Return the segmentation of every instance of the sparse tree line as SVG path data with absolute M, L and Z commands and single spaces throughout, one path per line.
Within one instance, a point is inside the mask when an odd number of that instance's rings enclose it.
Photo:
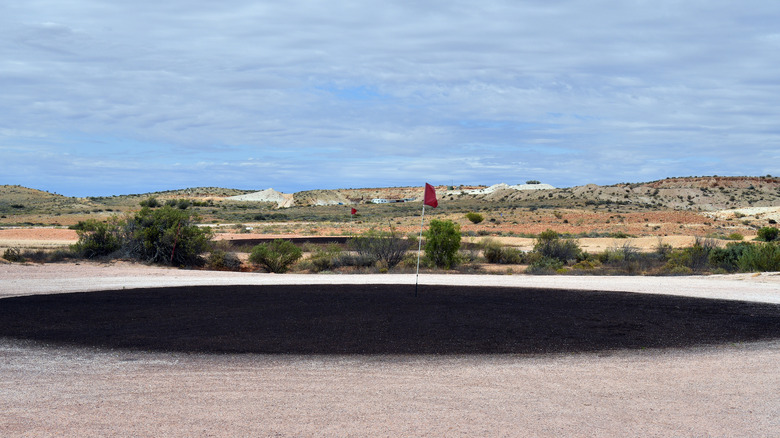
M 9 261 L 55 262 L 67 259 L 129 259 L 147 263 L 183 267 L 202 267 L 220 270 L 259 270 L 282 273 L 293 269 L 303 272 L 345 271 L 350 272 L 387 272 L 391 270 L 410 270 L 416 266 L 417 235 L 403 236 L 393 231 L 369 231 L 350 239 L 345 248 L 335 245 L 302 248 L 284 239 L 254 246 L 249 252 L 248 265 L 230 248 L 213 240 L 212 229 L 195 224 L 198 218 L 188 210 L 185 203 L 159 203 L 151 198 L 142 203 L 142 209 L 123 218 L 115 216 L 105 223 L 90 219 L 75 226 L 80 240 L 69 249 L 52 252 L 9 249 L 2 256 Z M 697 239 L 691 247 L 674 249 L 660 241 L 654 252 L 641 252 L 627 243 L 593 255 L 582 251 L 576 240 L 548 229 L 535 238 L 533 250 L 526 252 L 504 245 L 492 238 L 485 238 L 478 245 L 462 248 L 460 226 L 452 221 L 432 219 L 423 235 L 424 256 L 420 263 L 425 269 L 458 269 L 464 272 L 480 272 L 480 264 L 526 265 L 525 273 L 534 274 L 594 274 L 677 275 L 705 273 L 780 271 L 780 240 L 777 227 L 763 227 L 758 233 L 759 242 L 735 241 L 720 248 L 713 239 Z M 482 215 L 472 214 L 468 219 L 475 223 L 483 221 Z
M 515 248 L 503 246 L 498 242 L 489 238 L 482 240 L 482 251 L 487 262 L 503 264 L 527 264 L 526 274 L 574 274 L 683 275 L 690 274 L 780 271 L 780 241 L 777 228 L 766 227 L 759 230 L 758 242 L 733 241 L 721 248 L 714 239 L 697 238 L 691 247 L 674 249 L 661 239 L 653 252 L 642 252 L 628 242 L 595 254 L 582 251 L 575 239 L 564 237 L 552 230 L 547 230 L 538 236 L 532 251 L 525 253 Z

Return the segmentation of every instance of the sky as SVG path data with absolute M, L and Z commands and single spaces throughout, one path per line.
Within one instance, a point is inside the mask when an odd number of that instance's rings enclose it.
M 398 186 L 521 183 L 533 179 L 559 187 L 648 181 L 677 176 L 780 175 L 780 1 L 614 0 L 347 1 L 143 0 L 27 0 L 0 2 L 0 184 L 16 184 L 71 196 L 105 196 L 207 186 L 260 190 L 271 187 L 284 192 L 318 189 Z

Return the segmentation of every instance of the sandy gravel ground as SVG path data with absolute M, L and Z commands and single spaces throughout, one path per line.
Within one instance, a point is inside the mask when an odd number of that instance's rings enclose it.
M 102 350 L 41 345 L 12 339 L 0 339 L 0 436 L 10 436 L 780 436 L 780 340 L 680 350 L 630 350 L 601 353 L 538 356 L 484 355 L 451 356 L 217 355 Z M 81 265 L 0 265 L 0 297 L 72 291 L 201 284 L 275 284 L 414 283 L 413 275 L 367 276 L 241 274 L 175 270 L 124 265 Z M 780 303 L 780 275 L 767 274 L 681 278 L 613 277 L 566 277 L 421 275 L 420 284 L 462 284 L 607 290 L 673 294 Z

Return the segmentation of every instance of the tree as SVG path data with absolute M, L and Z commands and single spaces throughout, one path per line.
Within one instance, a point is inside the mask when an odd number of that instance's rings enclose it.
M 763 227 L 757 231 L 758 236 L 758 240 L 769 242 L 773 241 L 778 240 L 778 235 L 779 233 L 778 228 L 772 227 Z
M 429 229 L 424 233 L 425 237 L 425 252 L 428 259 L 433 262 L 435 266 L 449 269 L 457 264 L 457 255 L 460 245 L 461 236 L 459 226 L 450 220 L 444 221 L 434 219 L 430 221 Z
M 125 227 L 126 237 L 125 248 L 130 256 L 150 263 L 154 263 L 178 266 L 193 266 L 203 264 L 202 253 L 209 251 L 209 242 L 211 238 L 211 230 L 207 228 L 201 228 L 194 224 L 193 218 L 189 212 L 168 206 L 164 206 L 158 209 L 146 207 L 136 213 L 134 217 L 128 219 Z

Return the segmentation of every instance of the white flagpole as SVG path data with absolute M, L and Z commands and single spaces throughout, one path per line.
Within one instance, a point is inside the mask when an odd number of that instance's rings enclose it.
M 422 238 L 422 234 L 424 222 L 425 201 L 424 200 L 423 205 L 421 219 L 421 224 L 419 237 L 418 242 L 417 266 L 416 270 L 415 291 L 415 297 L 419 296 L 418 295 L 418 284 L 419 274 L 420 258 Z

